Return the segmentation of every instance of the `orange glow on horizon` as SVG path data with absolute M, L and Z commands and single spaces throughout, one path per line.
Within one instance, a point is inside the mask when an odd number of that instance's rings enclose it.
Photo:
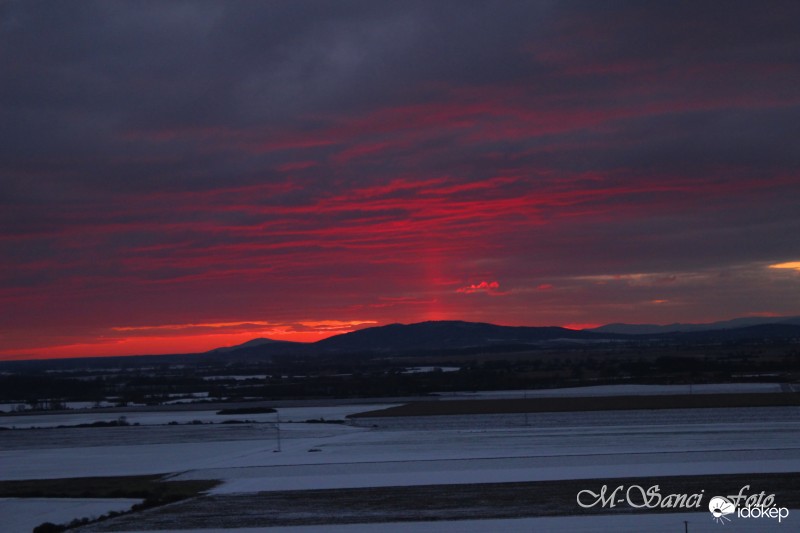
M 132 331 L 167 330 L 179 330 L 193 328 L 224 328 L 247 325 L 264 326 L 272 326 L 272 323 L 261 321 L 240 321 L 238 322 L 225 322 L 203 323 L 172 324 L 149 326 L 127 326 L 111 327 L 113 331 L 123 332 Z
M 787 269 L 794 270 L 800 272 L 800 261 L 794 261 L 790 262 L 779 263 L 770 265 L 769 266 L 770 269 Z
M 90 340 L 85 343 L 58 345 L 27 349 L 0 350 L 0 360 L 52 359 L 69 358 L 131 356 L 136 355 L 160 355 L 190 353 L 203 353 L 217 348 L 235 346 L 257 338 L 268 338 L 274 340 L 300 342 L 315 342 L 331 336 L 353 331 L 349 326 L 350 322 L 339 322 L 339 326 L 334 326 L 337 321 L 318 322 L 322 327 L 307 331 L 293 331 L 288 328 L 259 331 L 255 330 L 197 335 L 155 335 L 116 338 L 104 337 Z M 162 329 L 176 329 L 175 326 L 161 326 Z M 139 328 L 141 329 L 160 329 L 156 328 Z M 137 329 L 128 327 L 128 331 Z M 373 322 L 356 322 L 360 324 Z M 122 328 L 114 328 L 117 332 Z
M 577 330 L 591 329 L 596 328 L 601 326 L 603 324 L 597 323 L 572 323 L 568 324 L 564 324 L 562 327 L 566 329 L 574 330 L 579 331 Z
M 0 353 L 0 360 L 77 358 L 90 357 L 107 357 L 141 355 L 161 355 L 181 353 L 201 353 L 217 348 L 237 345 L 262 336 L 257 333 L 243 334 L 230 334 L 194 336 L 142 337 L 111 339 L 100 339 L 95 343 L 91 343 L 51 346 L 27 350 L 5 350 Z M 311 342 L 322 339 L 326 335 L 307 333 L 287 338 L 270 337 L 276 340 L 289 340 L 305 342 Z

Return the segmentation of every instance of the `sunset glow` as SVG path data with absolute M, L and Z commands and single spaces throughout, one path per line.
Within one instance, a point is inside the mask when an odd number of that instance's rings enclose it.
M 792 262 L 788 262 L 775 264 L 770 265 L 769 268 L 776 269 L 788 269 L 795 270 L 800 272 L 800 261 L 796 261 Z
M 388 2 L 321 5 L 303 2 L 154 5 L 143 13 L 136 4 L 60 6 L 56 15 L 36 3 L 18 2 L 0 9 L 0 112 L 0 359 L 196 352 L 259 338 L 308 342 L 375 325 L 449 319 L 512 325 L 598 325 L 615 322 L 660 324 L 720 320 L 757 314 L 800 316 L 800 261 L 800 216 L 800 70 L 796 67 L 798 3 L 750 4 L 527 3 L 491 5 L 438 2 L 407 5 Z

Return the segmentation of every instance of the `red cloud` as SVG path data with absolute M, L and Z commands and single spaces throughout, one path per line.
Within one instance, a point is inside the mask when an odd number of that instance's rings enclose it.
M 499 282 L 495 281 L 488 282 L 486 281 L 482 281 L 477 284 L 472 284 L 468 286 L 457 289 L 457 292 L 469 294 L 477 292 L 483 292 L 491 294 L 498 294 L 499 286 L 500 288 Z

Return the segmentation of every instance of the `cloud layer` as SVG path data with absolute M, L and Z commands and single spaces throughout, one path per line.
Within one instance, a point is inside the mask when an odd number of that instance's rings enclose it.
M 272 328 L 272 324 L 346 324 L 345 330 L 370 324 L 447 318 L 530 325 L 714 320 L 755 313 L 800 314 L 800 279 L 796 268 L 769 268 L 800 261 L 800 92 L 800 6 L 795 2 L 727 3 L 539 2 L 492 4 L 453 2 L 186 2 L 159 3 L 107 2 L 7 2 L 0 5 L 0 180 L 0 356 L 79 355 L 100 344 L 109 354 L 175 351 L 173 324 L 230 324 L 239 330 L 184 330 L 186 348 L 242 338 L 258 331 L 293 340 L 306 327 Z M 319 325 L 316 337 L 343 330 Z

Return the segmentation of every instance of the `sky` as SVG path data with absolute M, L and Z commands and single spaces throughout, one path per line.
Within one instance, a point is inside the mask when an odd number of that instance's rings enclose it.
M 262 337 L 307 342 L 369 326 L 436 320 L 467 320 L 509 325 L 588 327 L 614 322 L 640 323 L 707 322 L 743 316 L 800 316 L 800 2 L 438 1 L 72 2 L 0 1 L 0 359 L 196 352 Z

